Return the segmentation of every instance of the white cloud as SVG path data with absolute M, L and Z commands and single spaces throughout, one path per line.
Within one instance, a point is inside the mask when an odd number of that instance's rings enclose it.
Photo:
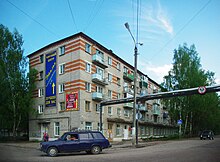
M 168 71 L 172 68 L 172 64 L 166 64 L 158 66 L 152 64 L 148 62 L 139 61 L 138 64 L 138 69 L 145 73 L 147 75 L 153 80 L 160 84 L 161 83 L 163 82 L 163 77 L 168 74 Z

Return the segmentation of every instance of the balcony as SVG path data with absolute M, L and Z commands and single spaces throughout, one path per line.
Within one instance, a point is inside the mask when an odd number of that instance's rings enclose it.
M 140 88 L 148 88 L 148 83 L 145 81 L 140 81 L 139 84 Z
M 159 105 L 154 103 L 153 106 L 153 115 L 160 115 L 160 110 Z
M 129 108 L 132 109 L 133 107 L 133 103 L 124 103 L 123 107 L 125 108 Z
M 163 112 L 163 118 L 168 118 L 168 112 Z
M 134 79 L 134 75 L 132 73 L 128 74 L 129 73 L 124 73 L 123 75 L 123 79 L 128 80 L 126 81 L 132 82 Z
M 94 54 L 92 57 L 92 62 L 97 65 L 105 69 L 106 68 L 108 67 L 105 63 L 103 58 L 97 54 Z
M 92 95 L 92 99 L 95 101 L 101 101 L 105 98 L 103 98 L 103 94 L 98 92 L 93 92 Z
M 140 111 L 146 111 L 147 112 L 148 111 L 146 107 L 146 106 L 141 105 L 139 108 Z
M 103 86 L 108 85 L 108 83 L 101 75 L 96 73 L 97 74 L 92 74 L 92 81 L 98 84 L 103 85 Z
M 128 93 L 133 95 L 134 94 L 134 90 L 131 88 L 127 86 L 126 86 L 124 87 L 123 88 L 123 93 Z

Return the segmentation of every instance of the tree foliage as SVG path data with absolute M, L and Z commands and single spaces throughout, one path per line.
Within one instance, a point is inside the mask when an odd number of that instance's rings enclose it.
M 17 136 L 16 135 L 18 131 L 24 131 L 24 129 L 27 129 L 28 115 L 31 110 L 31 101 L 32 91 L 34 87 L 34 82 L 36 74 L 36 70 L 31 70 L 27 74 L 27 63 L 26 59 L 23 55 L 23 51 L 22 47 L 23 43 L 22 37 L 16 29 L 11 33 L 8 28 L 0 24 L 0 45 L 1 43 L 0 50 L 0 91 L 1 95 L 0 100 L 0 128 L 9 130 L 13 132 L 13 136 Z
M 186 134 L 198 133 L 201 130 L 206 129 L 210 129 L 214 130 L 219 133 L 220 129 L 219 125 L 220 121 L 220 107 L 219 103 L 220 103 L 219 97 L 216 92 L 210 94 L 189 96 L 183 97 L 177 97 L 170 99 L 163 100 L 165 104 L 169 109 L 170 117 L 174 120 L 171 122 L 176 123 L 177 120 L 181 118 L 183 121 L 183 133 Z M 202 86 L 206 86 L 215 84 L 214 73 L 209 71 L 205 71 L 202 67 L 200 63 L 200 59 L 194 45 L 187 47 L 187 44 L 183 44 L 183 46 L 179 46 L 179 48 L 174 50 L 173 64 L 173 68 L 168 72 L 168 75 L 164 76 L 164 81 L 161 85 L 169 91 L 173 90 L 177 90 L 191 88 Z

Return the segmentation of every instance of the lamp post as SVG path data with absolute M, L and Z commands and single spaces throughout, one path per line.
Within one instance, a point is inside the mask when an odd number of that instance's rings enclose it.
M 134 48 L 134 95 L 133 110 L 133 130 L 135 130 L 135 137 L 133 133 L 132 140 L 132 144 L 134 147 L 136 143 L 137 146 L 138 142 L 138 132 L 137 132 L 138 130 L 136 122 L 137 122 L 136 119 L 136 89 L 137 73 L 137 55 L 138 51 L 137 47 L 137 43 L 134 38 L 134 37 L 131 32 L 130 29 L 129 24 L 127 22 L 124 24 L 127 29 L 129 32 L 134 42 L 135 47 Z

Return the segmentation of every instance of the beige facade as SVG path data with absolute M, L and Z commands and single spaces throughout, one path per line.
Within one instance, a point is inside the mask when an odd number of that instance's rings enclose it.
M 30 140 L 41 140 L 45 131 L 49 133 L 50 139 L 55 139 L 62 135 L 64 132 L 76 129 L 91 129 L 95 130 L 99 129 L 99 121 L 100 117 L 99 106 L 100 101 L 105 100 L 109 100 L 132 97 L 133 93 L 133 72 L 134 68 L 111 51 L 107 49 L 103 46 L 83 33 L 79 33 L 72 36 L 53 43 L 29 55 L 30 63 L 30 68 L 35 68 L 39 73 L 36 83 L 37 87 L 33 94 L 34 103 L 33 107 L 37 113 L 30 115 L 29 128 L 29 132 Z M 139 103 L 139 113 L 141 113 L 141 118 L 139 121 L 139 137 L 162 136 L 172 134 L 176 131 L 176 127 L 171 126 L 169 122 L 169 117 L 166 110 L 162 105 L 159 100 L 152 100 L 145 103 Z M 131 130 L 133 118 L 132 111 L 133 103 L 121 104 L 103 107 L 103 132 L 105 136 L 111 140 L 115 140 L 130 139 L 132 134 Z M 146 75 L 138 70 L 137 85 L 137 95 L 141 95 L 154 93 L 160 91 L 160 86 Z M 67 103 L 66 94 L 71 94 L 73 93 L 78 95 L 76 106 L 67 110 Z M 55 60 L 53 70 L 48 72 L 46 69 L 49 65 L 50 53 L 52 53 Z M 48 92 L 55 95 L 52 98 L 53 105 L 48 106 L 47 95 L 49 85 L 53 92 Z M 50 76 L 55 76 L 54 84 L 47 80 Z

